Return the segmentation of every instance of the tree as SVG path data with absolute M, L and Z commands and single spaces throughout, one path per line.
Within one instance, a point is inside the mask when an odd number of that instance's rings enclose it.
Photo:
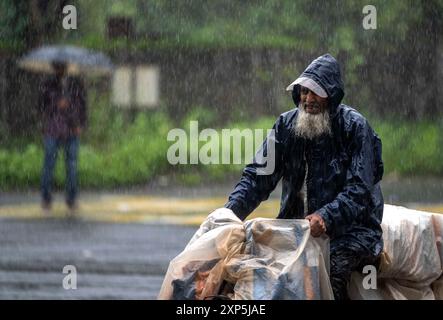
M 9 0 L 0 2 L 0 27 L 1 33 L 0 50 L 3 56 L 1 72 L 0 76 L 6 85 L 0 103 L 3 107 L 0 113 L 0 127 L 7 133 L 14 135 L 26 133 L 26 128 L 34 128 L 35 118 L 30 104 L 37 89 L 35 85 L 38 81 L 38 77 L 31 75 L 27 76 L 17 68 L 16 59 L 30 49 L 45 43 L 49 43 L 58 38 L 62 23 L 62 9 L 69 2 L 65 0 L 22 0 L 18 1 Z M 35 86 L 29 86 L 30 79 Z

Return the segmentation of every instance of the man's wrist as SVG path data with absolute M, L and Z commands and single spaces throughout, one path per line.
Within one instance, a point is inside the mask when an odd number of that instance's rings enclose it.
M 330 230 L 330 222 L 329 215 L 326 209 L 327 208 L 323 208 L 325 207 L 321 208 L 314 213 L 318 214 L 321 217 L 323 221 L 327 232 Z

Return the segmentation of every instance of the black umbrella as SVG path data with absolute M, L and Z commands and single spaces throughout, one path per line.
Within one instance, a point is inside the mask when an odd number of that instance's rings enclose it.
M 18 63 L 20 67 L 30 71 L 49 73 L 55 73 L 52 64 L 55 62 L 66 64 L 68 75 L 75 75 L 83 74 L 90 75 L 104 75 L 112 73 L 113 69 L 113 65 L 108 57 L 102 53 L 79 47 L 58 45 L 40 47 L 33 50 L 20 59 Z

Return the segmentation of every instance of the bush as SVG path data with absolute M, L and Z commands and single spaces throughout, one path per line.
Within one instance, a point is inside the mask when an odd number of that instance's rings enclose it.
M 443 164 L 441 160 L 443 157 L 443 144 L 442 135 L 443 131 L 441 126 L 435 123 L 425 122 L 412 123 L 395 121 L 380 121 L 374 122 L 374 127 L 382 140 L 383 146 L 383 157 L 386 173 L 397 173 L 403 175 L 443 175 Z
M 244 166 L 244 158 L 242 164 L 184 165 L 170 165 L 167 160 L 167 150 L 174 143 L 166 140 L 168 133 L 175 125 L 165 113 L 158 111 L 143 112 L 136 115 L 133 121 L 127 121 L 121 111 L 110 109 L 105 112 L 107 107 L 106 103 L 92 110 L 88 129 L 82 138 L 79 155 L 79 168 L 78 175 L 80 186 L 90 188 L 110 188 L 140 184 L 144 184 L 160 175 L 169 175 L 178 183 L 189 185 L 223 181 L 230 176 L 239 177 Z M 396 173 L 402 175 L 443 175 L 442 125 L 431 122 L 410 123 L 403 121 L 375 119 L 370 122 L 383 141 L 383 157 L 386 173 Z M 22 146 L 0 148 L 0 190 L 39 188 L 43 156 L 43 148 L 41 144 L 31 142 Z M 215 124 L 216 118 L 212 112 L 205 113 L 204 107 L 199 107 L 188 114 L 181 123 L 183 129 L 189 134 L 189 120 L 199 120 L 199 131 Z M 225 124 L 215 129 L 221 138 L 222 128 L 253 129 L 271 129 L 276 117 L 264 117 L 252 122 L 243 121 Z M 64 184 L 65 175 L 63 154 L 60 152 L 55 174 L 55 183 L 61 188 Z M 219 141 L 220 161 L 223 148 L 221 141 Z M 244 154 L 244 143 L 242 143 L 242 158 Z M 208 142 L 199 142 L 200 147 Z M 234 157 L 230 148 L 230 158 Z
M 113 125 L 112 121 L 106 125 L 110 127 L 108 136 L 101 134 L 102 144 L 87 135 L 84 140 L 89 142 L 83 143 L 83 138 L 80 146 L 78 168 L 78 177 L 80 186 L 84 187 L 103 188 L 145 183 L 157 174 L 162 173 L 168 165 L 166 161 L 166 153 L 168 146 L 166 136 L 169 129 L 169 119 L 160 113 L 145 114 L 141 112 L 132 124 L 117 126 L 118 130 L 112 132 Z M 32 187 L 38 187 L 40 183 L 40 178 L 43 161 L 43 147 L 35 144 L 31 144 L 22 148 L 0 149 L 0 186 L 2 190 Z M 54 178 L 56 186 L 63 186 L 65 177 L 63 153 L 60 149 Z M 116 117 L 116 122 L 121 123 L 121 117 Z

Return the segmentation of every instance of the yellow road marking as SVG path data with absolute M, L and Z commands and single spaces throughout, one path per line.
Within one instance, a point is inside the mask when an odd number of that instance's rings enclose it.
M 437 205 L 433 206 L 422 206 L 416 209 L 419 210 L 426 211 L 434 213 L 442 213 L 443 215 L 443 205 Z
M 184 198 L 170 198 L 146 196 L 137 196 L 114 195 L 110 196 L 100 196 L 93 200 L 88 199 L 81 202 L 77 215 L 83 219 L 94 221 L 98 221 L 120 223 L 138 223 L 150 222 L 169 223 L 189 225 L 198 225 L 214 210 L 223 206 L 226 201 L 225 197 L 207 198 L 196 198 L 192 199 Z M 20 204 L 0 206 L 0 217 L 7 218 L 27 219 L 34 218 L 62 218 L 66 216 L 67 210 L 63 202 L 55 202 L 52 210 L 49 214 L 45 214 L 41 209 L 39 204 Z M 259 217 L 274 218 L 278 215 L 280 202 L 278 199 L 272 199 L 262 203 L 247 219 Z M 443 205 L 438 205 L 434 206 L 425 206 L 414 209 L 438 213 L 443 213 Z

